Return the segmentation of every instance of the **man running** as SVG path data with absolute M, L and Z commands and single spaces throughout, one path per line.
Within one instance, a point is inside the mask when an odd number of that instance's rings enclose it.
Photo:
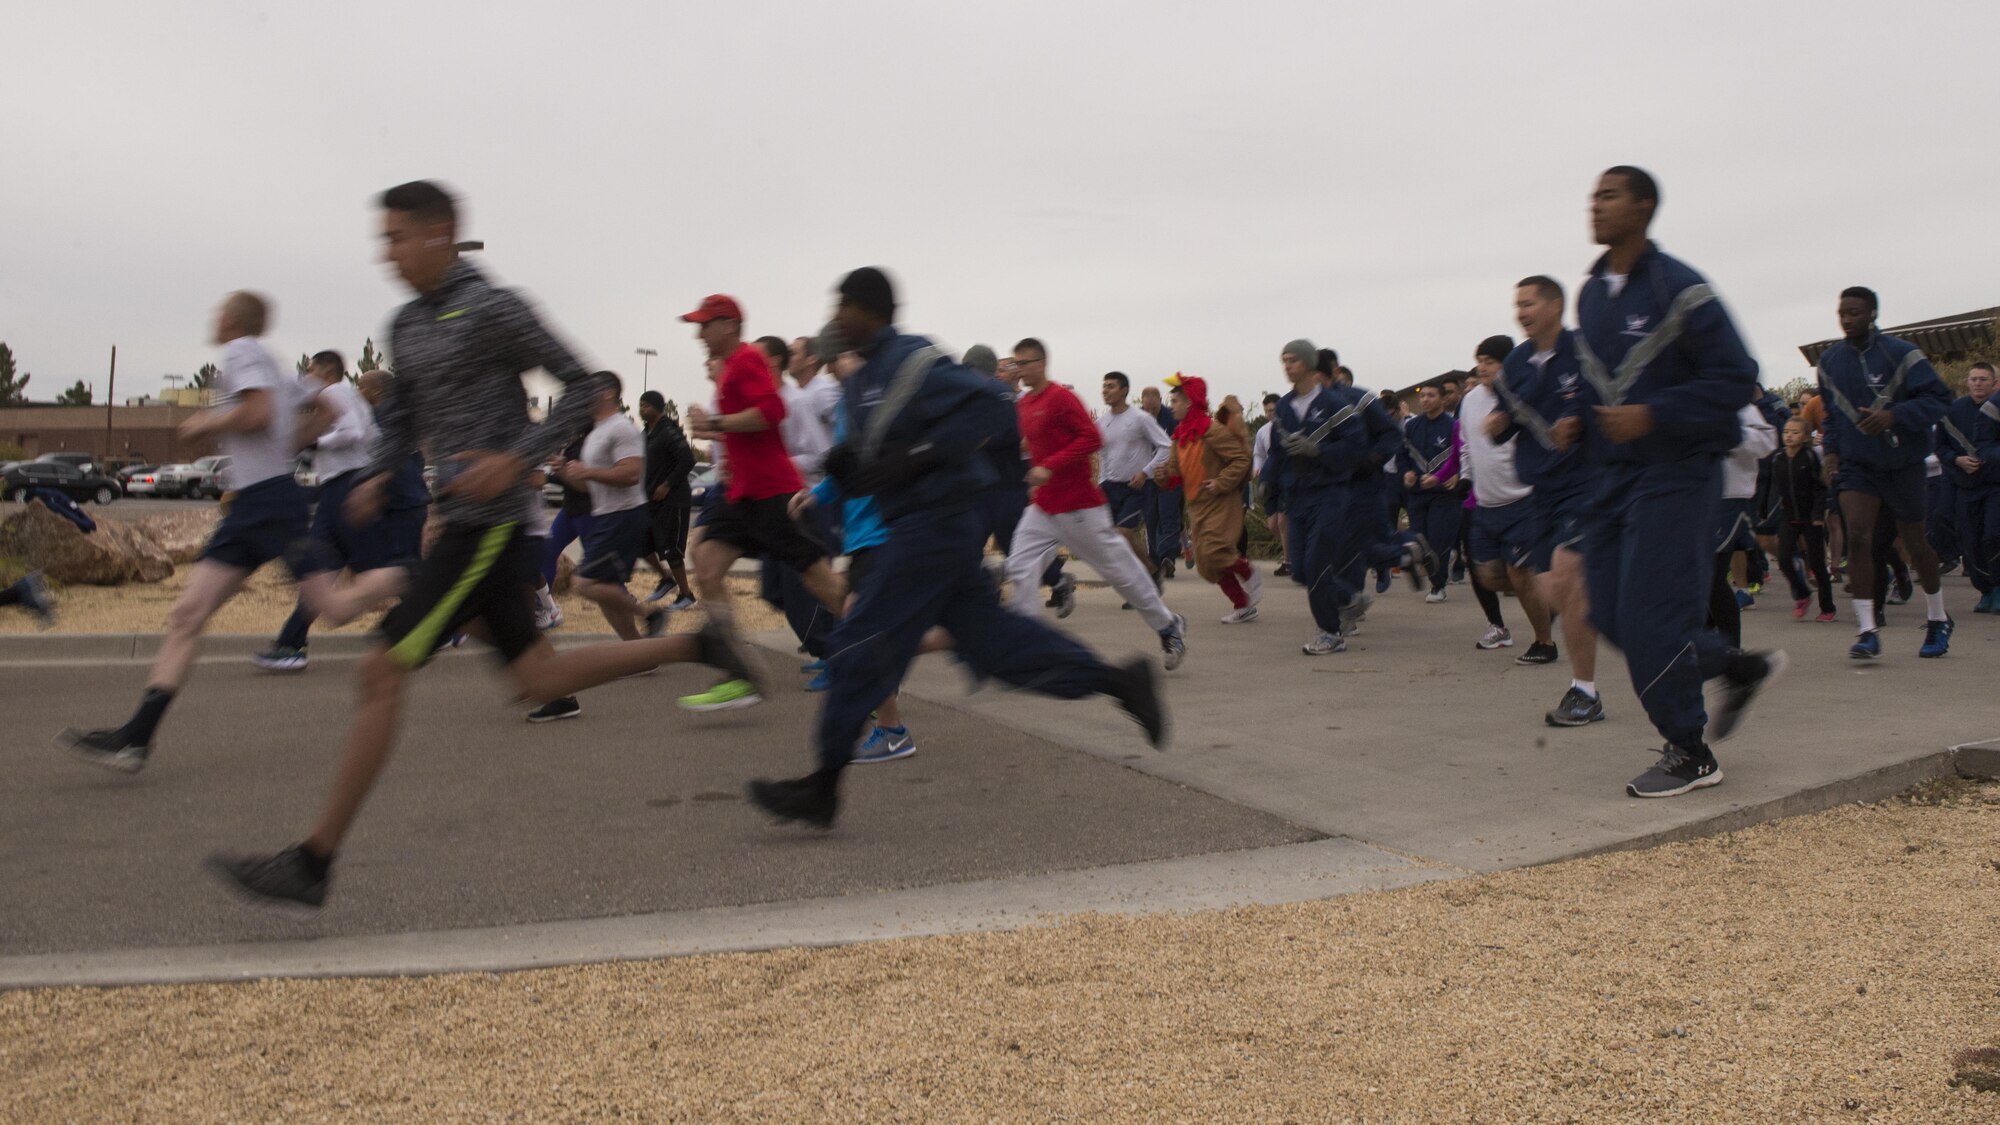
M 1170 456 L 1166 466 L 1167 474 L 1164 481 L 1155 476 L 1149 478 L 1145 486 L 1145 510 L 1144 523 L 1147 546 L 1153 571 L 1162 580 L 1173 578 L 1183 550 L 1184 500 L 1181 482 L 1176 472 L 1175 458 Z M 1180 421 L 1171 407 L 1164 403 L 1158 387 L 1148 386 L 1141 391 L 1140 409 L 1154 418 L 1163 433 L 1172 436 Z
M 1996 377 L 1994 364 L 1983 362 L 1973 364 L 1967 374 L 1968 395 L 1955 400 L 1939 423 L 1937 445 L 1951 496 L 1954 523 L 1967 576 L 1980 594 L 1974 613 L 2000 614 L 2000 400 L 1995 400 Z
M 1020 614 L 1035 615 L 1039 577 L 1059 545 L 1097 571 L 1137 612 L 1158 637 L 1167 670 L 1178 669 L 1185 656 L 1185 621 L 1165 605 L 1158 587 L 1118 533 L 1105 497 L 1093 480 L 1091 457 L 1101 446 L 1098 428 L 1073 392 L 1049 379 L 1046 349 L 1040 341 L 1029 337 L 1016 344 L 1012 355 L 1024 387 L 1016 403 L 1020 429 L 1031 465 L 1027 477 L 1032 502 L 1016 528 L 1005 574 L 1012 587 L 1011 604 Z
M 575 571 L 576 593 L 597 605 L 614 632 L 624 641 L 638 638 L 642 621 L 646 637 L 662 636 L 669 616 L 666 607 L 644 608 L 633 597 L 627 587 L 641 557 L 649 551 L 652 527 L 642 485 L 645 457 L 644 437 L 622 408 L 622 381 L 611 371 L 598 372 L 590 389 L 592 427 L 583 441 L 580 460 L 562 462 L 554 475 L 565 484 L 591 493 L 592 522 L 583 540 L 583 559 Z
M 1099 486 L 1106 498 L 1114 524 L 1157 586 L 1163 579 L 1144 537 L 1145 487 L 1155 471 L 1168 461 L 1173 446 L 1170 439 L 1150 414 L 1129 404 L 1130 377 L 1115 371 L 1104 376 L 1101 392 L 1107 411 L 1096 420 L 1101 440 L 1099 455 Z
M 1846 534 L 1850 592 L 1854 600 L 1858 635 L 1848 652 L 1853 659 L 1875 659 L 1881 651 L 1876 619 L 1878 519 L 1886 510 L 1907 551 L 1924 594 L 1927 622 L 1919 657 L 1936 659 L 1947 654 L 1954 624 L 1944 606 L 1938 560 L 1924 533 L 1926 502 L 1925 459 L 1932 452 L 1933 432 L 1951 404 L 1951 395 L 1919 348 L 1907 341 L 1883 334 L 1875 327 L 1879 302 L 1871 289 L 1853 286 L 1841 292 L 1836 314 L 1844 337 L 1820 356 L 1816 378 L 1830 407 L 1825 418 L 1823 459 L 1833 488 L 1837 491 Z
M 215 318 L 214 341 L 222 349 L 220 369 L 212 389 L 212 404 L 181 425 L 180 438 L 191 442 L 214 434 L 228 463 L 223 472 L 223 514 L 168 617 L 167 628 L 137 709 L 121 727 L 90 730 L 64 729 L 57 742 L 92 764 L 127 773 L 139 772 L 147 762 L 159 722 L 191 671 L 206 624 L 263 564 L 282 557 L 296 563 L 308 532 L 307 501 L 293 474 L 297 449 L 294 436 L 303 399 L 297 379 L 285 374 L 261 340 L 270 320 L 268 303 L 256 294 L 241 290 L 224 299 Z
M 1475 349 L 1475 364 L 1461 402 L 1459 435 L 1472 488 L 1471 528 L 1468 538 L 1472 577 L 1483 607 L 1501 591 L 1513 591 L 1534 633 L 1534 640 L 1517 661 L 1524 664 L 1547 664 L 1559 657 L 1551 637 L 1549 614 L 1536 590 L 1536 560 L 1543 534 L 1532 486 L 1522 480 L 1515 466 L 1518 440 L 1494 441 L 1483 423 L 1500 405 L 1492 386 L 1514 344 L 1508 336 L 1492 336 Z M 1476 646 L 1487 651 L 1512 645 L 1512 635 L 1498 619 L 1497 604 L 1488 611 L 1494 619 Z
M 1625 652 L 1635 691 L 1665 743 L 1659 762 L 1626 786 L 1633 797 L 1669 797 L 1721 783 L 1722 771 L 1705 737 L 1721 741 L 1735 734 L 1755 696 L 1784 668 L 1783 653 L 1733 652 L 1705 623 L 1709 570 L 1715 562 L 1709 535 L 1720 491 L 1720 459 L 1739 443 L 1738 413 L 1756 387 L 1757 368 L 1715 292 L 1694 270 L 1659 251 L 1646 234 L 1660 200 L 1653 177 L 1638 168 L 1617 166 L 1602 174 L 1593 195 L 1591 216 L 1595 240 L 1608 250 L 1593 266 L 1579 297 L 1575 346 L 1594 397 L 1591 453 L 1601 479 L 1587 514 L 1584 555 L 1592 615 L 1601 635 Z M 1724 684 L 1712 724 L 1703 701 L 1703 682 L 1716 677 Z
M 1423 536 L 1444 562 L 1430 576 L 1431 589 L 1424 600 L 1432 604 L 1447 601 L 1446 588 L 1455 562 L 1464 500 L 1457 490 L 1459 470 L 1453 447 L 1458 420 L 1445 409 L 1445 398 L 1441 383 L 1434 381 L 1419 388 L 1419 413 L 1404 423 L 1402 446 L 1396 455 L 1402 478 L 1411 530 Z
M 1559 619 L 1573 677 L 1556 707 L 1544 714 L 1547 725 L 1576 728 L 1604 720 L 1605 712 L 1594 680 L 1597 636 L 1590 619 L 1589 594 L 1584 572 L 1583 527 L 1595 474 L 1585 450 L 1590 402 L 1574 334 L 1562 327 L 1566 299 L 1559 282 L 1539 274 L 1522 280 L 1513 292 L 1516 319 L 1527 338 L 1504 359 L 1502 375 L 1491 384 L 1503 409 L 1480 423 L 1498 441 L 1514 440 L 1516 471 L 1533 492 L 1540 529 L 1535 565 L 1540 573 L 1534 585 L 1547 612 Z
M 958 642 L 958 654 L 977 674 L 1058 698 L 1110 695 L 1140 724 L 1156 748 L 1167 738 L 1167 721 L 1150 664 L 1142 658 L 1115 669 L 1044 622 L 1003 608 L 981 560 L 990 525 L 979 506 L 980 493 L 991 486 L 988 448 L 1019 446 L 1014 411 L 995 382 L 951 361 L 926 340 L 896 330 L 894 289 L 884 272 L 867 266 L 842 279 L 834 320 L 842 341 L 866 361 L 844 384 L 844 401 L 855 438 L 828 453 L 827 469 L 848 496 L 874 496 L 889 533 L 873 557 L 853 607 L 836 628 L 827 668 L 832 678 L 818 727 L 819 769 L 798 779 L 751 781 L 750 798 L 779 819 L 830 828 L 838 810 L 838 785 L 872 710 L 898 686 L 931 628 L 942 625 Z
M 811 595 L 836 615 L 846 599 L 843 583 L 831 567 L 822 547 L 795 524 L 789 513 L 790 500 L 803 486 L 803 479 L 787 451 L 779 429 L 787 413 L 765 352 L 742 338 L 743 313 L 734 298 L 715 293 L 680 319 L 696 325 L 698 337 L 722 365 L 717 377 L 717 414 L 697 406 L 689 408 L 689 434 L 699 440 L 721 440 L 729 472 L 726 498 L 704 525 L 703 537 L 695 552 L 696 580 L 706 613 L 727 632 L 735 632 L 727 578 L 730 568 L 745 555 L 757 555 L 796 571 Z M 705 711 L 745 706 L 762 700 L 750 682 L 730 680 L 679 701 L 687 709 Z
M 646 599 L 652 603 L 663 599 L 671 588 L 675 596 L 668 609 L 683 610 L 696 605 L 685 564 L 691 521 L 692 496 L 690 478 L 697 460 L 678 422 L 667 415 L 665 397 L 658 391 L 646 390 L 640 397 L 639 413 L 646 439 L 646 466 L 644 484 L 651 525 L 650 547 L 653 564 L 671 574 L 671 586 L 665 581 Z
M 536 629 L 529 595 L 536 562 L 522 526 L 530 505 L 542 503 L 524 484 L 531 471 L 585 425 L 598 398 L 592 378 L 519 296 L 495 285 L 457 253 L 457 203 L 436 184 L 419 180 L 390 189 L 381 196 L 386 258 L 416 295 L 391 321 L 388 342 L 398 374 L 376 418 L 381 432 L 367 468 L 348 499 L 349 516 L 365 521 L 379 513 L 392 475 L 419 446 L 430 450 L 440 468 L 436 508 L 442 531 L 412 578 L 410 592 L 382 622 L 383 642 L 360 662 L 361 695 L 330 797 L 317 824 L 303 841 L 272 856 L 212 856 L 208 865 L 233 888 L 256 899 L 320 906 L 326 897 L 333 859 L 393 747 L 408 679 L 454 631 L 473 626 L 500 652 L 517 692 L 541 703 L 670 662 L 704 662 L 746 678 L 750 671 L 721 630 L 709 625 L 699 634 L 595 645 L 558 654 Z M 565 385 L 546 425 L 532 423 L 520 375 L 539 367 Z

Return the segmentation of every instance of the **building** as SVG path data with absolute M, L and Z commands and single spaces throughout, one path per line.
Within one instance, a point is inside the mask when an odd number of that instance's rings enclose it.
M 15 444 L 30 458 L 46 453 L 66 451 L 87 452 L 104 459 L 135 458 L 155 464 L 187 462 L 217 451 L 213 437 L 190 441 L 179 437 L 179 426 L 196 412 L 196 407 L 160 404 L 137 406 L 33 406 L 0 408 L 0 444 Z
M 1934 363 L 1952 363 L 1992 350 L 2000 339 L 2000 306 L 1881 329 L 1884 334 L 1898 337 L 1913 343 Z M 1816 367 L 1819 357 L 1838 340 L 1830 339 L 1799 346 L 1807 364 Z

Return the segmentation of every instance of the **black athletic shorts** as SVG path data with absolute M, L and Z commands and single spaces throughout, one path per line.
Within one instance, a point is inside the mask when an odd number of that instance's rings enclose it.
M 274 559 L 284 559 L 296 577 L 310 572 L 308 544 L 310 517 L 304 492 L 291 475 L 284 475 L 255 483 L 239 491 L 226 492 L 220 505 L 221 517 L 199 557 L 252 572 Z
M 850 596 L 858 594 L 873 565 L 875 552 L 880 548 L 868 547 L 849 554 L 846 575 L 847 588 Z
M 669 501 L 654 501 L 650 503 L 652 552 L 659 555 L 670 565 L 684 564 L 693 513 L 690 506 Z
M 390 656 L 406 668 L 420 668 L 441 645 L 475 619 L 483 621 L 494 645 L 509 664 L 539 641 L 530 589 L 538 582 L 541 540 L 529 538 L 517 522 L 485 528 L 446 528 L 413 575 L 410 589 L 382 621 L 381 632 L 390 647 Z
M 747 555 L 764 557 L 800 572 L 823 560 L 827 553 L 820 543 L 804 532 L 791 517 L 788 510 L 792 493 L 762 499 L 725 502 L 716 507 L 712 516 L 704 525 L 706 539 L 727 544 Z

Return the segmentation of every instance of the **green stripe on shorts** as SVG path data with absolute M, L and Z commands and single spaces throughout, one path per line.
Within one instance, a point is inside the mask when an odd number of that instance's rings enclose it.
M 471 562 L 446 594 L 425 616 L 410 633 L 390 649 L 390 657 L 405 668 L 414 669 L 422 665 L 436 648 L 453 617 L 488 574 L 512 535 L 517 524 L 505 523 L 489 528 L 482 537 Z

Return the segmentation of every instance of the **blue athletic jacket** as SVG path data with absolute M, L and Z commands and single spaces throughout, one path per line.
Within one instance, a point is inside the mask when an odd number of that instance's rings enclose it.
M 1921 351 L 1910 342 L 1874 331 L 1860 350 L 1842 339 L 1821 355 L 1816 373 L 1826 404 L 1823 442 L 1826 452 L 1838 455 L 1841 461 L 1874 469 L 1893 470 L 1922 464 L 1933 449 L 1933 431 L 1951 403 L 1950 392 Z M 1878 406 L 1887 407 L 1895 417 L 1895 425 L 1884 434 L 1864 435 L 1854 423 L 1857 413 Z
M 1516 439 L 1515 468 L 1521 480 L 1537 492 L 1552 496 L 1569 494 L 1586 486 L 1590 479 L 1584 450 L 1593 419 L 1588 407 L 1596 404 L 1593 390 L 1582 374 L 1572 332 L 1563 330 L 1548 361 L 1539 368 L 1531 361 L 1536 350 L 1532 340 L 1521 343 L 1504 359 L 1502 374 L 1493 383 L 1500 410 L 1508 417 L 1508 426 L 1497 441 Z M 1582 419 L 1583 429 L 1574 445 L 1563 451 L 1556 451 L 1551 432 L 1556 423 L 1571 417 Z
M 1937 425 L 1936 452 L 1947 478 L 1957 489 L 1979 492 L 2000 488 L 2000 394 L 1992 397 L 1982 406 L 1967 395 L 1956 399 L 1945 412 Z M 1965 474 L 1955 463 L 1958 457 L 1973 455 L 1984 463 L 1977 474 Z
M 1622 444 L 1609 443 L 1594 426 L 1589 457 L 1595 463 L 1667 464 L 1695 457 L 1725 455 L 1740 443 L 1739 410 L 1751 400 L 1759 370 L 1717 294 L 1696 271 L 1650 244 L 1634 264 L 1622 290 L 1614 296 L 1606 279 L 1608 255 L 1596 261 L 1578 295 L 1576 342 L 1583 373 L 1603 405 L 1645 405 L 1652 408 L 1652 429 L 1642 438 Z
M 1296 392 L 1285 393 L 1269 425 L 1275 427 L 1262 476 L 1267 512 L 1283 512 L 1292 499 L 1335 486 L 1345 487 L 1361 480 L 1373 486 L 1382 464 L 1393 454 L 1400 434 L 1375 395 L 1339 385 L 1321 388 L 1301 419 L 1296 408 Z M 1289 432 L 1318 436 L 1318 457 L 1293 456 L 1285 448 L 1282 437 Z
M 1754 404 L 1768 423 L 1782 435 L 1782 430 L 1792 416 L 1791 410 L 1782 397 L 1773 391 L 1765 390 Z
M 1452 443 L 1457 418 L 1447 410 L 1433 419 L 1418 413 L 1404 422 L 1402 438 L 1395 455 L 1399 476 L 1403 473 L 1415 472 L 1419 478 L 1436 473 L 1451 459 Z
M 906 372 L 907 360 L 932 344 L 924 337 L 904 334 L 891 327 L 882 330 L 859 350 L 866 362 L 846 383 L 842 400 L 855 430 L 851 442 L 864 449 L 879 438 L 880 446 L 903 446 L 922 453 L 934 463 L 911 482 L 876 495 L 880 515 L 890 523 L 914 511 L 950 512 L 968 509 L 981 491 L 999 485 L 995 450 L 1018 450 L 1021 441 L 1016 413 L 1003 384 L 942 355 Z M 876 419 L 878 409 L 890 412 L 879 424 Z
M 836 479 L 828 475 L 810 490 L 816 503 L 824 507 L 841 504 L 842 553 L 848 555 L 879 546 L 887 540 L 888 532 L 872 496 L 847 497 Z M 832 437 L 836 444 L 847 441 L 852 432 L 845 401 L 837 405 Z

